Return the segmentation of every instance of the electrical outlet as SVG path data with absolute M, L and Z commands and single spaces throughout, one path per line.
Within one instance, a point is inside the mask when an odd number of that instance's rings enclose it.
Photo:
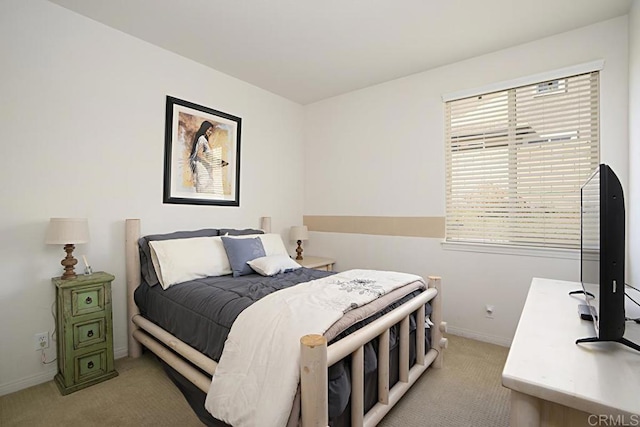
M 35 334 L 34 339 L 35 337 L 35 342 L 34 349 L 37 350 L 42 350 L 48 348 L 49 348 L 49 333 L 47 332 L 41 332 L 43 333 L 39 333 Z
M 492 305 L 488 304 L 485 306 L 486 316 L 487 318 L 491 318 L 491 320 L 494 316 L 493 317 L 495 307 Z

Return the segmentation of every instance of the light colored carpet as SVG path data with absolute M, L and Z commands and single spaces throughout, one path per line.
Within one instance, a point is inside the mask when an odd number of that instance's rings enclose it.
M 29 388 L 0 398 L 0 426 L 202 426 L 179 391 L 167 377 L 154 356 L 148 354 L 139 359 L 124 358 L 116 361 L 116 367 L 120 376 L 66 396 L 61 396 L 53 381 Z M 450 344 L 445 353 L 444 369 L 430 369 L 418 380 L 401 401 L 383 420 L 380 426 L 385 427 L 471 426 L 478 427 L 499 427 L 508 425 L 508 402 L 509 392 L 501 386 L 501 373 L 508 352 L 507 348 L 449 335 Z
M 505 427 L 509 425 L 509 390 L 501 386 L 501 376 L 508 352 L 508 348 L 464 338 L 448 335 L 449 347 L 445 351 L 443 369 L 429 369 L 416 382 L 402 399 L 385 417 L 379 425 L 381 427 L 446 427 Z
M 117 377 L 65 396 L 61 395 L 53 380 L 0 398 L 0 426 L 87 426 L 202 426 L 181 393 L 168 378 L 153 354 L 147 353 L 139 359 L 122 358 L 115 361 L 115 368 L 120 373 Z

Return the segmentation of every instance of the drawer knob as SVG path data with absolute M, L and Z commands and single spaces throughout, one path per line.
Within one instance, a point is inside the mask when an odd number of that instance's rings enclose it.
M 93 330 L 89 330 L 87 333 L 87 337 L 93 337 L 94 333 Z
M 93 361 L 89 361 L 87 365 L 88 369 L 93 369 L 94 366 L 94 362 Z
M 93 301 L 91 297 L 87 297 L 85 300 L 85 302 L 87 305 L 92 303 L 92 301 Z

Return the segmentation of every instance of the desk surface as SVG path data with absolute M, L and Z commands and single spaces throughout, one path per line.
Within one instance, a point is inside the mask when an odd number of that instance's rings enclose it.
M 618 343 L 607 342 L 575 344 L 576 339 L 595 336 L 592 322 L 580 319 L 577 305 L 584 302 L 582 295 L 568 296 L 569 291 L 581 289 L 581 283 L 533 278 L 530 289 L 502 375 L 503 385 L 513 390 L 593 414 L 640 414 L 640 353 Z M 627 321 L 625 338 L 640 344 L 640 325 Z

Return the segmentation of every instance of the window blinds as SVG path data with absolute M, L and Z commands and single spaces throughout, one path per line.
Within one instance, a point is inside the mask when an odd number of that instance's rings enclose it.
M 593 72 L 446 102 L 446 240 L 450 242 L 464 242 L 561 248 L 580 248 L 580 188 L 599 163 L 599 72 Z

